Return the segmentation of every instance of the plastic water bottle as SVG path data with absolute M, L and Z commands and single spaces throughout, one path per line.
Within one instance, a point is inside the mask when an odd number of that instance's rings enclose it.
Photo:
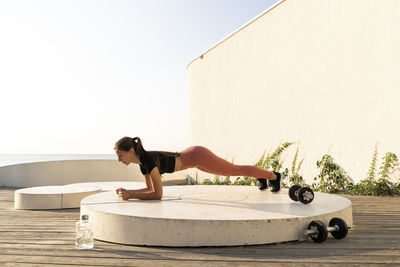
M 76 222 L 76 239 L 75 248 L 78 249 L 89 249 L 93 248 L 94 244 L 94 239 L 93 226 L 92 221 L 89 220 L 89 216 L 87 215 L 82 215 L 80 221 Z

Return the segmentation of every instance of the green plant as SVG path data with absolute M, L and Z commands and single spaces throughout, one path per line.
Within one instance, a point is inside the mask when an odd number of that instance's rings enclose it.
M 397 155 L 391 152 L 387 152 L 382 159 L 382 163 L 379 169 L 379 173 L 380 177 L 376 180 L 377 161 L 378 155 L 378 151 L 377 144 L 375 144 L 375 148 L 369 170 L 368 169 L 367 177 L 354 186 L 348 192 L 352 194 L 363 195 L 400 195 L 400 186 L 395 184 L 394 182 L 390 181 L 390 176 L 399 168 L 399 164 Z
M 236 179 L 233 184 L 236 185 L 245 185 L 249 186 L 251 185 L 255 185 L 255 179 L 251 177 L 240 177 L 236 178 Z
M 377 157 L 378 153 L 377 144 L 375 144 L 375 147 L 370 166 L 366 178 L 362 180 L 351 188 L 350 187 L 349 193 L 353 194 L 362 195 L 374 195 L 373 189 L 375 186 L 375 182 L 377 161 Z
M 300 161 L 298 165 L 296 165 L 299 151 L 299 144 L 298 144 L 292 163 L 290 173 L 288 169 L 284 170 L 288 173 L 287 175 L 289 182 L 290 185 L 297 185 L 304 186 L 306 185 L 304 181 L 302 176 L 299 173 L 304 160 L 304 158 Z
M 379 178 L 375 185 L 375 186 L 374 190 L 376 195 L 381 195 L 379 196 L 386 195 L 392 195 L 392 196 L 400 194 L 400 188 L 390 181 L 386 179 L 380 178 Z
M 376 174 L 377 156 L 378 155 L 377 144 L 375 144 L 374 155 L 373 153 L 372 161 L 370 165 L 370 167 L 367 174 L 367 180 L 371 180 L 371 181 L 375 180 Z
M 280 144 L 271 154 L 270 152 L 266 155 L 265 156 L 266 152 L 265 149 L 260 159 L 256 162 L 255 166 L 263 169 L 278 172 L 281 170 L 284 160 L 281 159 L 282 153 L 289 147 L 295 143 L 292 142 L 286 142 L 282 144 Z M 254 178 L 248 177 L 246 176 L 242 179 L 244 180 L 246 184 L 248 184 L 250 179 L 251 179 L 254 184 L 256 184 L 256 179 Z M 282 172 L 282 176 L 284 180 L 287 176 L 287 172 Z
M 207 179 L 204 179 L 202 183 L 199 184 L 206 185 L 213 185 L 213 181 L 209 180 L 211 179 L 205 178 Z
M 281 160 L 281 156 L 284 151 L 289 147 L 295 143 L 287 142 L 286 142 L 281 145 L 271 154 L 269 164 L 270 162 L 270 166 L 267 165 L 266 168 L 270 168 L 272 171 L 279 172 L 281 169 L 283 164 L 283 160 Z
M 317 167 L 320 173 L 315 177 L 312 186 L 314 190 L 331 193 L 347 193 L 361 195 L 400 195 L 400 168 L 399 160 L 396 154 L 389 152 L 384 155 L 381 166 L 377 169 L 378 155 L 378 147 L 376 143 L 371 162 L 365 179 L 355 185 L 343 168 L 338 165 L 329 154 L 324 155 L 317 163 Z M 283 162 L 282 155 L 284 151 L 294 143 L 286 142 L 277 147 L 272 153 L 264 151 L 260 159 L 256 162 L 255 166 L 272 171 L 281 172 L 283 179 L 283 186 L 287 185 L 285 178 L 290 185 L 296 184 L 307 187 L 300 173 L 304 158 L 298 163 L 299 145 L 298 145 L 292 161 L 290 169 L 286 168 L 282 171 Z M 224 180 L 220 175 L 215 175 L 214 180 L 206 179 L 200 184 L 232 185 L 253 185 L 257 184 L 257 180 L 252 177 L 239 177 L 232 183 L 229 176 L 225 176 Z M 379 177 L 376 176 L 379 169 L 378 173 Z
M 381 165 L 379 174 L 382 176 L 379 178 L 388 180 L 390 179 L 390 175 L 394 173 L 399 167 L 399 164 L 397 155 L 393 153 L 389 152 L 387 152 L 383 158 L 382 160 L 383 160 Z
M 347 174 L 338 164 L 334 162 L 332 156 L 326 153 L 321 160 L 317 161 L 317 166 L 320 170 L 319 174 L 314 179 L 315 183 L 312 184 L 312 187 L 317 191 L 321 191 L 331 193 L 346 192 L 349 186 L 352 186 L 353 182 L 351 178 Z
M 396 154 L 389 152 L 388 151 L 382 159 L 382 163 L 379 171 L 380 177 L 376 183 L 375 188 L 376 193 L 380 195 L 397 195 L 399 194 L 399 190 L 398 186 L 391 181 L 390 180 L 390 175 L 392 174 L 398 169 L 399 165 L 398 158 Z
M 205 179 L 204 180 L 201 184 L 206 185 L 231 185 L 230 176 L 225 176 L 224 180 L 223 178 L 222 180 L 220 175 L 215 175 L 213 181 L 207 178 Z

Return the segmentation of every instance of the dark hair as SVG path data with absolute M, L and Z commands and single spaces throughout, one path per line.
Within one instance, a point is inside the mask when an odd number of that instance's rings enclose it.
M 133 148 L 136 155 L 140 158 L 143 154 L 143 153 L 147 152 L 143 147 L 141 140 L 138 136 L 133 138 L 129 137 L 123 137 L 115 143 L 114 151 L 115 150 L 121 150 L 127 152 L 132 148 Z M 167 156 L 179 157 L 181 154 L 177 152 L 156 151 L 155 151 Z M 160 164 L 159 160 L 155 157 L 155 162 L 159 170 L 160 170 Z
M 127 152 L 132 148 L 133 148 L 135 152 L 138 156 L 139 158 L 145 151 L 144 147 L 143 149 L 142 143 L 139 137 L 132 138 L 130 137 L 123 137 L 115 143 L 114 151 L 115 150 L 121 150 Z

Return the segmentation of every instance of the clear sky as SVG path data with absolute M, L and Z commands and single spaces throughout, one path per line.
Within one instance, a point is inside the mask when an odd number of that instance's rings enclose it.
M 26 0 L 0 0 L 0 116 L 1 120 L 0 143 L 0 154 L 11 153 L 82 153 L 86 154 L 113 153 L 114 143 L 123 136 L 140 136 L 146 150 L 159 150 L 180 151 L 188 145 L 188 105 L 187 66 L 189 62 L 261 13 L 278 0 L 139 0 L 124 1 L 78 0 Z

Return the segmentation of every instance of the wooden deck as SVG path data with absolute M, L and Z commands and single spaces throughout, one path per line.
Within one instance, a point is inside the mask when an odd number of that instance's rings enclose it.
M 79 251 L 74 248 L 75 223 L 79 218 L 79 209 L 44 211 L 18 211 L 13 209 L 15 188 L 0 188 L 0 266 L 41 266 L 45 265 L 58 266 L 74 266 L 78 265 L 93 266 L 252 266 L 259 265 L 324 266 L 339 265 L 343 266 L 356 265 L 362 266 L 387 264 L 400 267 L 400 197 L 345 196 L 353 202 L 353 214 L 354 226 L 345 240 L 335 240 L 330 236 L 324 243 L 318 244 L 310 241 L 251 246 L 229 247 L 173 248 L 134 246 L 128 246 L 98 241 L 96 239 L 94 249 L 87 251 Z

